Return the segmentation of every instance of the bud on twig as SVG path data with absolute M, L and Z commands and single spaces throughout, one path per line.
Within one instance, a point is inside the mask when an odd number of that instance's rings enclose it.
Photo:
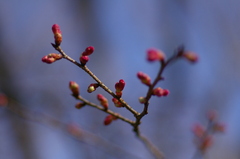
M 152 85 L 151 84 L 151 78 L 146 74 L 142 72 L 139 72 L 138 71 L 137 76 L 141 81 L 142 83 L 148 86 Z
M 123 104 L 116 98 L 112 98 L 112 101 L 116 107 L 123 107 Z
M 85 106 L 87 104 L 83 102 L 78 102 L 75 106 L 75 108 L 79 109 Z
M 97 97 L 97 98 L 100 102 L 101 105 L 106 109 L 108 109 L 108 101 L 102 94 L 98 94 Z
M 97 83 L 93 83 L 89 85 L 88 88 L 87 92 L 90 93 L 91 93 L 96 90 L 99 86 L 99 84 Z
M 150 48 L 147 52 L 147 59 L 149 62 L 158 61 L 164 61 L 165 57 L 164 53 L 161 51 L 157 49 L 153 48 L 151 50 Z
M 187 51 L 183 53 L 182 56 L 189 61 L 193 63 L 197 62 L 198 60 L 198 56 L 193 52 Z
M 146 102 L 146 98 L 144 97 L 139 97 L 139 101 L 142 105 L 143 104 Z
M 72 81 L 69 82 L 69 87 L 72 92 L 72 95 L 77 98 L 79 95 L 79 86 L 76 82 Z
M 55 53 L 51 53 L 47 55 L 42 58 L 42 62 L 44 62 L 50 64 L 58 60 L 62 59 L 62 55 L 60 54 Z
M 125 86 L 125 82 L 122 78 L 121 80 L 118 80 L 120 81 L 115 84 L 116 94 L 119 98 L 120 97 L 122 96 L 122 90 L 123 90 Z
M 153 90 L 152 94 L 158 96 L 159 97 L 163 96 L 167 96 L 169 93 L 170 92 L 166 89 L 163 89 L 159 87 L 158 87 L 154 89 Z
M 89 57 L 87 56 L 81 56 L 80 59 L 80 61 L 82 65 L 87 65 L 85 64 L 89 61 Z
M 52 26 L 52 30 L 54 35 L 55 41 L 55 45 L 58 46 L 61 44 L 62 40 L 62 34 L 60 28 L 61 27 L 57 24 L 55 24 Z
M 91 55 L 94 51 L 94 47 L 93 46 L 89 46 L 89 48 L 88 46 L 82 54 L 82 56 L 87 56 Z
M 105 120 L 104 121 L 104 125 L 109 125 L 112 121 L 117 119 L 118 118 L 114 116 L 110 114 L 111 115 L 106 116 Z

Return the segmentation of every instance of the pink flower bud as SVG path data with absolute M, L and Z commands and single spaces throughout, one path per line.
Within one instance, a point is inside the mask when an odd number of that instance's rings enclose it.
M 163 89 L 159 87 L 158 87 L 154 89 L 153 90 L 152 94 L 158 96 L 159 97 L 163 96 L 167 96 L 169 93 L 170 92 L 166 89 Z
M 60 54 L 55 53 L 51 53 L 47 55 L 42 58 L 42 62 L 44 62 L 50 64 L 58 60 L 62 59 L 62 55 Z
M 88 93 L 91 93 L 96 90 L 99 86 L 99 84 L 95 83 L 90 84 L 88 87 L 88 91 L 87 89 Z
M 109 125 L 112 121 L 118 119 L 116 117 L 110 114 L 111 115 L 106 116 L 105 120 L 104 121 L 104 125 Z
M 74 97 L 78 97 L 79 95 L 79 86 L 76 82 L 72 81 L 69 82 L 69 87 L 72 92 L 72 94 Z
M 139 97 L 139 101 L 142 105 L 143 104 L 146 102 L 146 98 L 144 97 Z
M 89 48 L 88 46 L 82 54 L 82 56 L 87 56 L 91 55 L 94 51 L 94 47 L 93 46 L 89 46 Z
M 202 127 L 204 126 L 198 123 L 197 123 L 193 126 L 192 130 L 195 136 L 201 138 L 203 135 L 204 137 L 205 129 L 206 128 Z
M 100 102 L 102 106 L 106 109 L 108 109 L 108 101 L 102 94 L 98 94 L 97 97 L 97 98 Z
M 186 52 L 184 52 L 182 56 L 189 61 L 193 63 L 197 62 L 198 61 L 198 57 L 195 53 L 188 51 Z
M 87 65 L 85 64 L 89 61 L 89 57 L 87 56 L 81 56 L 80 59 L 80 61 L 82 65 Z
M 55 44 L 58 46 L 61 44 L 62 40 L 62 32 L 61 34 L 60 26 L 57 24 L 55 24 L 52 26 L 52 30 L 54 35 L 55 40 Z
M 85 106 L 86 104 L 87 103 L 79 102 L 75 105 L 75 108 L 79 109 Z
M 123 107 L 122 103 L 116 98 L 112 98 L 112 101 L 116 107 Z
M 164 61 L 165 57 L 164 53 L 161 51 L 157 49 L 153 48 L 151 50 L 150 48 L 147 52 L 147 59 L 149 62 L 158 61 Z
M 142 72 L 139 72 L 138 71 L 137 76 L 141 81 L 142 83 L 148 86 L 152 85 L 151 84 L 151 78 L 146 74 Z

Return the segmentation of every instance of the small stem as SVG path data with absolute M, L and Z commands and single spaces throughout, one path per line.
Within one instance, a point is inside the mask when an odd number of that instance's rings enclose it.
M 105 112 L 114 116 L 121 120 L 130 124 L 132 125 L 136 122 L 129 120 L 131 119 L 128 119 L 120 115 L 119 114 L 112 111 L 96 104 L 89 101 L 80 96 L 78 96 L 77 99 L 81 100 L 81 101 L 90 106 Z

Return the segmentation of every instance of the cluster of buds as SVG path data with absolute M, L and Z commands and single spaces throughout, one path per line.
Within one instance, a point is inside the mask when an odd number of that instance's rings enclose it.
M 123 107 L 123 104 L 116 98 L 112 98 L 112 101 L 116 107 Z
M 113 120 L 117 120 L 117 117 L 114 116 L 110 114 L 107 116 L 106 117 L 104 121 L 104 125 L 109 125 Z
M 151 78 L 146 74 L 142 72 L 139 72 L 138 71 L 137 76 L 141 81 L 142 83 L 148 86 L 152 85 L 151 84 Z
M 89 85 L 87 91 L 89 93 L 91 93 L 95 91 L 99 86 L 99 84 L 97 83 L 93 83 Z
M 106 98 L 101 94 L 99 94 L 98 93 L 97 98 L 100 102 L 101 105 L 106 109 L 108 109 L 108 102 L 107 98 Z
M 157 97 L 167 96 L 169 94 L 169 90 L 160 88 L 161 87 L 158 87 L 154 89 L 153 88 L 152 95 L 159 96 Z
M 79 94 L 79 86 L 76 82 L 72 81 L 69 82 L 69 87 L 72 92 L 72 95 L 76 98 L 78 98 Z
M 83 102 L 78 102 L 75 106 L 75 108 L 79 109 L 85 106 L 87 104 Z
M 55 46 L 59 46 L 61 44 L 62 40 L 62 34 L 60 28 L 61 27 L 57 24 L 54 24 L 52 27 L 52 31 L 54 35 L 55 42 Z
M 149 62 L 158 61 L 164 61 L 165 59 L 165 54 L 160 50 L 154 48 L 150 48 L 152 49 L 147 50 L 147 59 Z
M 118 82 L 115 84 L 116 94 L 119 98 L 120 97 L 122 96 L 122 90 L 124 89 L 125 85 L 125 81 L 122 79 L 120 79 L 119 82 Z
M 194 125 L 192 131 L 195 137 L 195 144 L 196 144 L 199 151 L 203 153 L 212 145 L 213 141 L 213 134 L 216 133 L 220 132 L 221 133 L 225 132 L 225 125 L 216 121 L 216 116 L 217 116 L 215 111 L 211 111 L 207 114 L 208 122 L 208 127 L 204 127 L 203 125 L 199 124 L 198 123 Z
M 82 65 L 86 65 L 86 64 L 89 60 L 89 55 L 91 55 L 94 51 L 94 47 L 93 46 L 89 46 L 89 48 L 88 46 L 82 54 L 81 53 L 80 59 L 79 59 Z
M 55 53 L 51 53 L 47 55 L 42 58 L 42 62 L 44 62 L 50 64 L 58 60 L 62 59 L 62 55 L 60 54 Z

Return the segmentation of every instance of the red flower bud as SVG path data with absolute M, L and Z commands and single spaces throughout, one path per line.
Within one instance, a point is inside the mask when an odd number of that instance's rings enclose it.
M 111 115 L 106 116 L 105 120 L 104 121 L 104 125 L 109 125 L 112 121 L 118 119 L 116 117 L 110 114 Z
M 123 107 L 123 104 L 116 98 L 112 98 L 112 101 L 116 107 Z
M 97 98 L 100 102 L 102 106 L 106 109 L 108 109 L 108 101 L 102 94 L 98 94 L 97 97 Z
M 159 87 L 158 87 L 154 89 L 153 90 L 152 94 L 158 96 L 159 97 L 163 96 L 167 96 L 169 93 L 170 92 L 166 89 L 163 89 Z
M 165 57 L 164 53 L 161 51 L 157 49 L 153 48 L 151 50 L 150 48 L 147 52 L 147 59 L 149 62 L 158 61 L 164 61 Z
M 87 56 L 91 55 L 94 51 L 94 47 L 93 46 L 89 46 L 89 48 L 88 46 L 82 54 L 82 56 Z
M 182 56 L 189 61 L 193 63 L 194 63 L 198 61 L 198 57 L 195 53 L 188 51 L 187 51 L 183 53 Z
M 75 105 L 75 108 L 79 109 L 85 106 L 86 104 L 87 103 L 79 102 Z
M 79 86 L 76 82 L 72 81 L 69 82 L 69 87 L 72 92 L 72 94 L 74 97 L 78 97 L 79 95 Z
M 57 24 L 55 24 L 52 26 L 52 30 L 54 35 L 55 40 L 55 44 L 58 46 L 61 44 L 62 40 L 62 32 L 61 34 L 60 26 Z
M 87 89 L 88 93 L 91 93 L 96 90 L 99 86 L 99 84 L 95 83 L 90 84 L 88 87 L 88 91 Z
M 118 80 L 120 81 L 115 84 L 116 94 L 119 98 L 120 97 L 122 96 L 122 90 L 123 90 L 125 86 L 125 82 L 122 78 L 121 80 Z
M 62 59 L 62 55 L 60 54 L 55 53 L 51 53 L 47 55 L 42 58 L 42 62 L 44 62 L 50 64 L 58 60 Z
M 116 91 L 119 92 L 123 90 L 125 86 L 125 81 L 122 79 L 120 79 L 119 82 L 116 83 L 115 86 Z
M 89 61 L 89 57 L 87 56 L 81 56 L 80 59 L 80 61 L 82 65 L 87 65 L 85 64 Z
M 137 75 L 137 76 L 141 81 L 142 83 L 147 85 L 148 86 L 152 85 L 151 84 L 151 78 L 146 74 L 142 72 L 138 72 Z

